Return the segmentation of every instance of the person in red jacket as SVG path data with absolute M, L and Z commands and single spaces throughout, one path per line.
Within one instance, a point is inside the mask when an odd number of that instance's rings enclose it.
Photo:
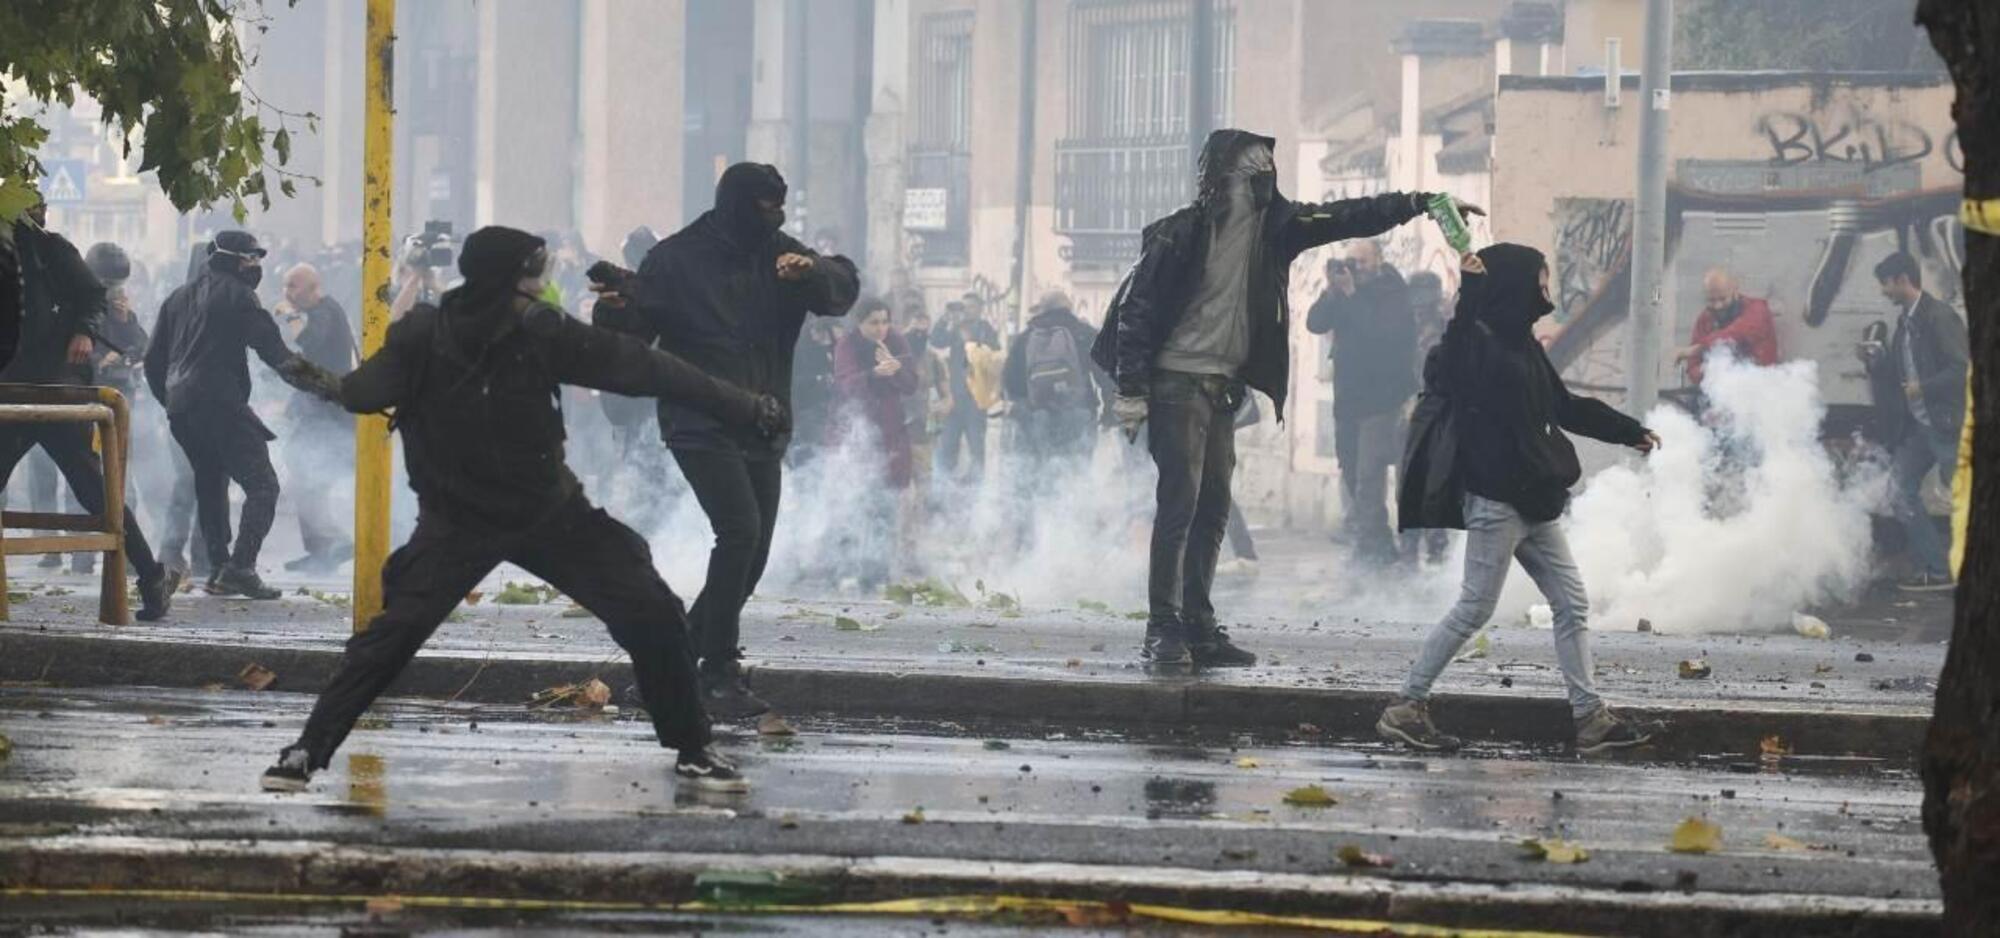
M 1706 356 L 1718 344 L 1732 348 L 1739 359 L 1762 365 L 1773 365 L 1779 360 L 1774 320 L 1766 300 L 1743 296 L 1733 275 L 1720 267 L 1708 271 L 1704 277 L 1705 307 L 1697 317 L 1691 344 L 1678 351 L 1675 362 L 1684 365 L 1689 383 L 1698 386 L 1702 383 Z

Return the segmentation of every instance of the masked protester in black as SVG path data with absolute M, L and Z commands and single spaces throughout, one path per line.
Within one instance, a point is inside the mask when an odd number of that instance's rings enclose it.
M 20 267 L 22 301 L 18 352 L 0 373 L 0 381 L 36 384 L 83 385 L 92 383 L 91 359 L 103 324 L 106 290 L 71 242 L 45 228 L 45 206 L 37 205 L 13 227 L 13 241 Z M 31 448 L 40 446 L 65 478 L 78 504 L 89 513 L 105 511 L 102 462 L 92 448 L 92 429 L 85 424 L 17 424 L 0 427 L 0 479 L 6 479 Z M 155 622 L 167 615 L 179 580 L 156 560 L 140 528 L 134 511 L 124 514 L 125 553 L 139 581 L 142 604 L 136 618 Z
M 728 167 L 718 183 L 715 207 L 649 251 L 626 299 L 636 310 L 632 332 L 709 373 L 752 392 L 774 396 L 790 407 L 794 355 L 806 315 L 843 316 L 858 297 L 856 267 L 846 257 L 818 255 L 782 231 L 786 185 L 774 166 L 744 163 Z M 661 401 L 659 415 L 662 434 L 716 533 L 707 578 L 690 616 L 699 641 L 704 697 L 711 712 L 732 719 L 764 712 L 769 707 L 751 694 L 740 669 L 740 611 L 764 572 L 779 505 L 783 458 L 791 436 L 765 437 L 677 402 Z
M 1422 215 L 1428 195 L 1402 192 L 1317 204 L 1293 203 L 1277 192 L 1272 139 L 1238 130 L 1211 133 L 1201 153 L 1198 195 L 1193 203 L 1148 226 L 1142 237 L 1142 256 L 1112 301 L 1092 356 L 1117 382 L 1114 415 L 1133 438 L 1149 417 L 1148 446 L 1158 470 L 1157 507 L 1151 545 L 1148 625 L 1141 657 L 1156 667 L 1250 666 L 1256 655 L 1234 646 L 1217 620 L 1210 593 L 1231 506 L 1230 484 L 1235 462 L 1234 417 L 1249 387 L 1266 393 L 1281 421 L 1289 383 L 1287 280 L 1292 262 L 1302 251 L 1337 240 L 1378 234 Z
M 149 388 L 166 409 L 172 435 L 187 457 L 194 477 L 198 519 L 213 570 L 207 585 L 210 593 L 260 600 L 277 599 L 280 592 L 266 585 L 257 572 L 258 555 L 275 517 L 279 486 L 267 444 L 276 438 L 249 406 L 251 385 L 245 352 L 253 352 L 291 386 L 330 399 L 337 379 L 286 346 L 274 318 L 262 306 L 254 290 L 261 281 L 264 250 L 248 232 L 226 230 L 214 238 L 207 274 L 176 290 L 162 305 L 144 367 Z M 228 485 L 232 480 L 244 490 L 245 500 L 233 550 L 230 537 Z
M 525 232 L 496 226 L 469 235 L 458 260 L 466 283 L 444 295 L 438 308 L 422 303 L 391 328 L 383 347 L 341 382 L 340 401 L 352 413 L 390 412 L 403 441 L 419 510 L 416 531 L 383 567 L 384 611 L 349 642 L 339 670 L 323 691 L 300 738 L 263 777 L 267 790 L 300 790 L 331 757 L 366 708 L 391 683 L 461 600 L 502 562 L 511 562 L 544 579 L 598 617 L 631 658 L 638 688 L 661 745 L 679 749 L 676 774 L 703 788 L 738 792 L 748 787 L 730 764 L 712 751 L 681 603 L 656 572 L 645 539 L 590 503 L 565 460 L 561 385 L 667 399 L 704 415 L 722 430 L 765 438 L 786 432 L 789 417 L 775 397 L 748 393 L 629 338 L 577 320 L 538 299 L 548 259 L 542 240 Z

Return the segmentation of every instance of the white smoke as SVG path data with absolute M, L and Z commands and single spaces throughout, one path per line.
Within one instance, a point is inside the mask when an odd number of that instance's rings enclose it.
M 1803 361 L 1759 368 L 1714 355 L 1704 381 L 1711 408 L 1705 423 L 1669 405 L 1656 408 L 1647 421 L 1665 443 L 1652 457 L 1609 468 L 1592 477 L 1574 503 L 1567 533 L 1592 598 L 1592 627 L 1628 631 L 1645 618 L 1660 632 L 1765 631 L 1784 627 L 1796 610 L 1852 598 L 1870 577 L 1870 513 L 1882 499 L 1882 470 L 1872 462 L 1837 468 L 1818 435 L 1825 412 L 1815 363 Z M 1502 615 L 1535 593 L 1517 570 Z

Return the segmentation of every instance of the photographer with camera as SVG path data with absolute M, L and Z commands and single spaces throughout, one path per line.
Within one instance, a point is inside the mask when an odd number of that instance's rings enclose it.
M 423 233 L 407 237 L 397 275 L 397 291 L 391 303 L 390 314 L 391 323 L 398 320 L 419 303 L 436 305 L 445 287 L 447 274 L 453 264 L 454 248 L 450 222 L 426 221 Z
M 1402 423 L 1407 405 L 1418 390 L 1417 327 L 1403 275 L 1383 260 L 1379 243 L 1361 239 L 1352 245 L 1346 258 L 1328 261 L 1326 290 L 1310 309 L 1307 328 L 1315 334 L 1331 334 L 1332 344 L 1336 454 L 1346 499 L 1343 527 L 1361 561 L 1387 565 L 1399 554 L 1388 516 L 1388 468 L 1399 461 L 1402 451 Z

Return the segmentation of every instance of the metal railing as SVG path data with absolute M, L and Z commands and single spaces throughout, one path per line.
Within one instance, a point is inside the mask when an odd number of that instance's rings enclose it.
M 85 552 L 102 552 L 99 618 L 105 624 L 130 625 L 124 547 L 125 481 L 129 443 L 129 408 L 124 396 L 111 388 L 0 384 L 0 424 L 15 425 L 81 423 L 94 427 L 101 450 L 104 511 L 93 514 L 74 514 L 0 511 L 0 622 L 9 618 L 7 556 Z M 51 530 L 70 533 L 15 537 L 5 535 L 6 528 Z
M 1192 197 L 1195 177 L 1194 156 L 1185 134 L 1164 138 L 1120 140 L 1066 140 L 1056 143 L 1055 229 L 1070 241 L 1061 254 L 1074 268 L 1123 267 L 1137 258 L 1143 226 L 1182 206 Z

